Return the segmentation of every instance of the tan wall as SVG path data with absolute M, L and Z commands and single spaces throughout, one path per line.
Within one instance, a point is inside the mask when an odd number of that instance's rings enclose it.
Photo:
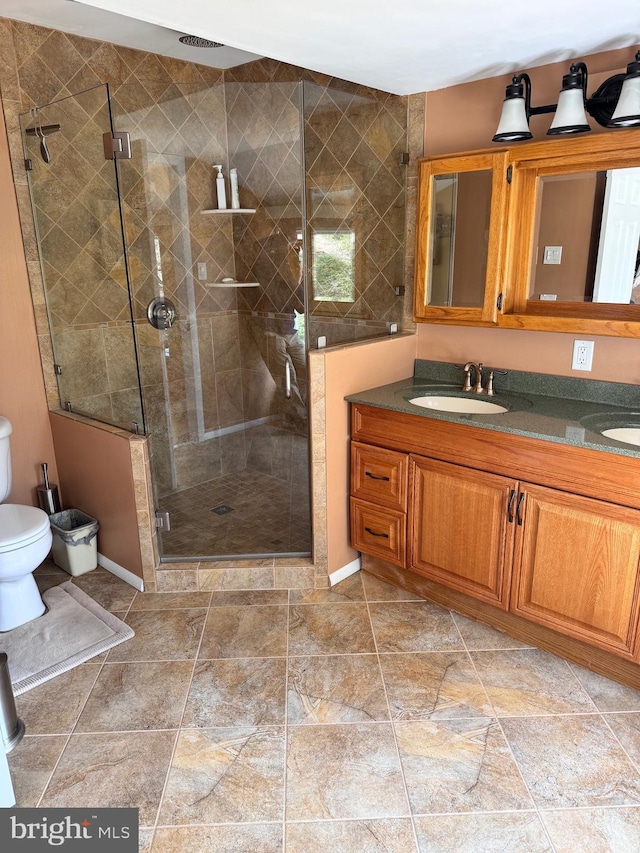
M 591 256 L 591 239 L 597 187 L 597 173 L 565 176 L 571 180 L 545 179 L 542 194 L 536 260 L 530 298 L 535 298 L 542 294 L 555 294 L 558 301 L 584 302 L 585 298 L 586 282 L 593 279 L 593 269 L 589 280 L 588 274 Z M 545 246 L 562 246 L 561 264 L 557 265 L 543 263 Z
M 414 366 L 416 339 L 414 335 L 402 336 L 380 339 L 354 346 L 327 352 L 325 356 L 326 452 L 327 553 L 328 574 L 333 573 L 354 560 L 359 554 L 349 546 L 348 496 L 349 492 L 349 440 L 350 436 L 349 405 L 343 398 L 347 395 L 412 376 Z
M 100 526 L 98 541 L 98 552 L 139 577 L 143 576 L 133 476 L 129 443 L 132 436 L 124 431 L 110 432 L 53 412 L 50 416 L 54 443 L 60 467 L 65 508 L 76 508 L 98 519 Z
M 418 344 L 417 357 L 444 361 L 473 359 L 503 367 L 640 384 L 640 365 L 638 361 L 638 344 L 635 340 L 588 336 L 596 341 L 593 371 L 587 374 L 570 370 L 573 339 L 585 336 L 550 333 L 448 326 L 444 327 L 420 323 L 417 330 Z M 498 122 L 506 87 L 512 75 L 509 74 L 426 93 L 425 155 L 430 156 L 489 147 Z M 533 106 L 556 102 L 563 74 L 567 72 L 570 62 L 565 61 L 526 70 L 532 78 Z M 589 71 L 589 95 L 607 77 L 622 70 L 633 57 L 637 48 L 602 52 L 585 58 Z M 552 117 L 543 115 L 532 117 L 531 128 L 535 139 L 544 139 Z M 593 132 L 614 132 L 605 130 L 592 121 Z
M 51 482 L 57 482 L 57 471 L 38 347 L 35 322 L 11 169 L 4 118 L 0 112 L 0 253 L 0 293 L 2 297 L 2 310 L 0 314 L 0 413 L 11 421 L 14 430 L 11 439 L 13 486 L 10 499 L 15 502 L 36 505 L 35 487 L 41 482 L 40 462 L 49 462 Z

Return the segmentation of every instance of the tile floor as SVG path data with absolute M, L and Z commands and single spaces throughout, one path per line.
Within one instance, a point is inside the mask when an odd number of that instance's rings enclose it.
M 142 853 L 283 853 L 480 853 L 498 851 L 502 853 L 634 853 L 640 849 L 640 694 L 362 574 L 353 576 L 331 590 L 262 590 L 140 594 L 100 569 L 75 580 L 80 587 L 135 628 L 136 638 L 16 699 L 28 735 L 9 757 L 19 806 L 136 806 L 140 809 Z M 42 588 L 69 578 L 50 564 L 37 572 Z

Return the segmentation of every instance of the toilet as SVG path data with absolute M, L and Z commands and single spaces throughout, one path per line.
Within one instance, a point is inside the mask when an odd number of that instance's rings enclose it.
M 8 419 L 0 416 L 0 632 L 11 630 L 42 615 L 46 609 L 33 576 L 34 570 L 41 564 L 50 551 L 52 540 L 49 518 L 43 510 L 31 506 L 3 503 L 10 493 L 12 484 L 10 449 L 10 438 L 12 426 Z

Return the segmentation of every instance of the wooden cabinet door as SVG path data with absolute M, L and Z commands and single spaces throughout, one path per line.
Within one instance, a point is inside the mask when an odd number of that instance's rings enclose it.
M 520 489 L 526 496 L 521 512 L 522 524 L 517 526 L 517 533 L 512 612 L 566 634 L 626 656 L 632 656 L 638 613 L 638 568 L 640 557 L 640 511 L 545 488 L 523 484 Z
M 419 457 L 412 457 L 413 475 L 413 498 L 411 548 L 411 569 L 426 577 L 504 609 L 508 607 L 509 584 L 515 525 L 514 516 L 518 482 L 509 478 Z

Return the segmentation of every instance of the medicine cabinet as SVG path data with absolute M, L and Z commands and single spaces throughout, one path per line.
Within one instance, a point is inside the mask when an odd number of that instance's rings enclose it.
M 417 319 L 484 325 L 494 325 L 497 318 L 497 300 L 501 283 L 506 206 L 506 152 L 497 153 L 492 151 L 431 160 L 422 160 L 419 165 L 419 198 L 416 266 L 415 311 Z
M 640 134 L 635 129 L 514 146 L 506 149 L 421 161 L 415 320 L 523 329 L 640 337 Z M 484 292 L 467 296 L 466 285 L 484 275 Z M 492 173 L 490 214 L 487 221 L 486 174 Z M 482 226 L 486 226 L 485 246 L 481 248 Z M 462 175 L 474 188 L 460 183 Z

